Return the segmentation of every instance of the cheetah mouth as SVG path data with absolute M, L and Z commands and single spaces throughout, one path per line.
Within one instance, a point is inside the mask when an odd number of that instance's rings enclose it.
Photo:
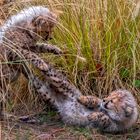
M 46 34 L 45 40 L 47 41 L 49 38 L 48 34 L 47 36 Z
M 100 110 L 104 112 L 106 112 L 108 109 L 106 105 L 106 103 L 105 105 L 102 101 L 100 105 Z

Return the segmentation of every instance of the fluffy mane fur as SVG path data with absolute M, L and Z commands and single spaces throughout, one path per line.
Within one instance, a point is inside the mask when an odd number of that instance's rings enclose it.
M 5 31 L 7 31 L 9 28 L 17 26 L 20 23 L 29 21 L 27 22 L 31 22 L 35 17 L 40 16 L 41 16 L 41 15 L 45 17 L 45 16 L 50 18 L 52 22 L 56 23 L 54 22 L 56 22 L 50 15 L 49 17 L 50 10 L 48 8 L 41 6 L 31 6 L 33 7 L 26 8 L 22 10 L 22 11 L 17 14 L 10 17 L 0 29 L 0 42 L 2 42 L 2 39 L 4 35 Z

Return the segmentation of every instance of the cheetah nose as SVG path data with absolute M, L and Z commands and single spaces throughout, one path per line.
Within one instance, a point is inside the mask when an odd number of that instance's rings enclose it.
M 103 99 L 103 102 L 105 102 L 105 99 Z

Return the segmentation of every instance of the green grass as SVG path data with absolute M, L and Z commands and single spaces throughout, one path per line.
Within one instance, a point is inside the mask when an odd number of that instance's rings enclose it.
M 53 43 L 61 47 L 64 51 L 67 50 L 67 55 L 62 58 L 54 64 L 57 65 L 66 72 L 71 80 L 82 90 L 84 94 L 94 94 L 101 95 L 102 93 L 107 94 L 111 91 L 117 88 L 125 88 L 134 91 L 135 93 L 140 89 L 134 82 L 140 79 L 139 71 L 140 69 L 140 54 L 139 41 L 140 19 L 138 16 L 134 19 L 132 19 L 132 15 L 134 10 L 132 3 L 124 0 L 108 0 L 106 3 L 101 0 L 85 0 L 87 1 L 81 0 L 76 1 L 74 0 L 56 0 L 46 2 L 48 6 L 62 11 L 64 13 L 60 14 L 58 29 L 55 30 Z

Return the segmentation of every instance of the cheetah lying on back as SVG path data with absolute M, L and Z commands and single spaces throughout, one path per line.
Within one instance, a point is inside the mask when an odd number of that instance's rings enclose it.
M 44 99 L 50 99 L 50 102 L 54 105 L 55 105 L 62 118 L 62 119 L 66 124 L 82 126 L 86 126 L 94 128 L 98 128 L 103 131 L 108 132 L 120 132 L 130 128 L 136 123 L 138 116 L 137 104 L 133 96 L 129 91 L 125 90 L 118 90 L 114 91 L 106 98 L 102 100 L 96 97 L 92 96 L 82 96 L 81 92 L 72 84 L 69 82 L 67 78 L 58 71 L 54 69 L 51 67 L 49 72 L 45 73 L 46 72 L 43 72 L 48 82 L 47 81 L 45 85 L 43 82 L 37 80 L 33 80 L 34 85 L 40 94 L 40 96 Z

